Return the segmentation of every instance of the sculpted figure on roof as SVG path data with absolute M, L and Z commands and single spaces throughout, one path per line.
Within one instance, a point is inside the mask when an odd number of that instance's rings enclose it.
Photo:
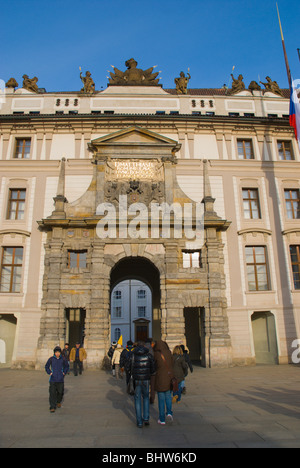
M 180 76 L 179 78 L 175 78 L 174 81 L 176 85 L 176 90 L 177 94 L 187 94 L 187 89 L 188 83 L 191 78 L 191 76 L 188 71 L 187 76 L 188 77 L 186 77 L 184 72 L 180 72 Z
M 154 66 L 146 70 L 138 69 L 136 60 L 132 58 L 125 62 L 127 69 L 125 73 L 113 66 L 114 72 L 110 72 L 109 84 L 118 85 L 125 86 L 123 85 L 132 86 L 157 86 L 159 83 L 159 79 L 157 79 L 159 72 L 153 74 Z
M 24 74 L 23 77 L 23 85 L 22 87 L 27 90 L 33 92 L 38 92 L 38 87 L 36 83 L 37 83 L 38 79 L 39 78 L 35 77 L 31 79 L 27 76 L 29 75 Z
M 81 92 L 88 93 L 94 93 L 95 91 L 95 84 L 92 78 L 91 79 L 91 75 L 90 71 L 87 71 L 85 77 L 82 76 L 81 67 L 80 69 L 80 78 L 84 85 L 84 86 L 81 90 Z
M 260 81 L 260 83 L 264 85 L 267 91 L 271 92 L 280 96 L 283 97 L 283 94 L 277 82 L 276 81 L 272 81 L 270 77 L 268 76 L 266 77 L 267 83 L 264 83 Z
M 240 74 L 236 80 L 233 75 L 234 74 L 231 74 L 232 80 L 233 80 L 231 94 L 236 94 L 240 92 L 245 90 L 245 85 L 243 81 L 243 75 Z

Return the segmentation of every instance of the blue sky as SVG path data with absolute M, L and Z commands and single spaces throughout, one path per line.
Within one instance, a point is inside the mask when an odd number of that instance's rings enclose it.
M 38 85 L 49 91 L 77 91 L 82 87 L 79 75 L 79 65 L 84 73 L 90 69 L 98 90 L 107 88 L 107 70 L 112 70 L 111 64 L 122 70 L 126 69 L 124 62 L 133 56 L 138 62 L 138 67 L 145 69 L 157 64 L 157 71 L 161 70 L 161 82 L 164 88 L 174 88 L 174 77 L 190 68 L 191 80 L 188 87 L 194 88 L 219 87 L 229 82 L 231 70 L 235 66 L 234 75 L 243 74 L 246 87 L 253 80 L 263 80 L 268 75 L 282 87 L 288 87 L 276 9 L 276 1 L 268 0 L 109 0 L 0 0 L 0 12 L 1 24 L 0 33 L 1 45 L 0 78 L 6 81 L 13 76 L 21 87 L 23 73 L 39 78 Z M 300 78 L 300 64 L 297 51 L 300 46 L 299 21 L 300 15 L 300 0 L 278 0 L 290 66 L 294 78 Z

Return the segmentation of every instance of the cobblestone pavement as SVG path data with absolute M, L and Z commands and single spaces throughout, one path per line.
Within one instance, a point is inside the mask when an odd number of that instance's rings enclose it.
M 0 448 L 51 448 L 55 447 L 72 448 L 128 448 L 141 447 L 154 449 L 173 448 L 198 448 L 235 447 L 246 448 L 300 447 L 300 367 L 292 365 L 263 366 L 223 369 L 207 369 L 195 367 L 194 372 L 186 378 L 187 394 L 183 396 L 180 404 L 173 405 L 174 421 L 163 426 L 157 424 L 158 416 L 157 399 L 150 409 L 150 427 L 136 428 L 133 398 L 126 394 L 124 380 L 117 381 L 106 371 L 84 371 L 83 376 L 68 375 L 65 380 L 65 396 L 62 407 L 53 414 L 49 413 L 48 394 L 48 377 L 45 372 L 4 369 L 0 369 Z

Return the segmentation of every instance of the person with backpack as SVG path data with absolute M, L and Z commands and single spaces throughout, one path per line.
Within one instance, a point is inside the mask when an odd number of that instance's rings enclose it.
M 155 364 L 154 359 L 143 341 L 139 341 L 133 351 L 130 361 L 130 367 L 132 370 L 132 375 L 135 389 L 134 398 L 137 428 L 141 428 L 149 425 L 150 411 L 150 396 L 149 392 L 151 375 L 155 374 Z
M 132 351 L 134 347 L 133 348 L 133 343 L 130 339 L 129 341 L 128 339 L 126 347 L 122 352 L 120 358 L 120 368 L 125 370 L 126 378 L 126 385 L 128 385 L 130 377 L 130 360 Z
M 67 360 L 63 358 L 61 352 L 61 348 L 58 346 L 54 348 L 54 355 L 49 358 L 45 366 L 45 370 L 50 377 L 49 382 L 49 394 L 50 412 L 54 413 L 56 409 L 61 407 L 61 403 L 64 395 L 64 378 L 67 373 L 69 369 L 69 364 Z

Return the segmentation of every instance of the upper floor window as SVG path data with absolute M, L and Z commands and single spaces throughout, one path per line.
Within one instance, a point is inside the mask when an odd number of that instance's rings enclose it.
M 122 292 L 120 290 L 116 290 L 115 292 L 114 290 L 114 299 L 117 300 L 121 300 L 122 298 Z
M 113 310 L 113 317 L 116 318 L 121 318 L 122 316 L 122 307 L 120 306 L 116 306 L 118 307 L 114 307 Z
M 141 318 L 146 317 L 146 306 L 138 306 L 138 317 Z
M 9 196 L 7 214 L 7 219 L 14 220 L 24 220 L 25 205 L 26 189 L 10 189 L 9 192 Z
M 21 279 L 23 256 L 23 247 L 3 247 L 2 250 L 1 266 L 0 287 L 0 292 L 9 293 L 20 292 L 21 288 Z
M 254 156 L 253 143 L 251 139 L 238 139 L 237 142 L 238 154 L 238 158 L 241 159 L 254 159 Z
M 16 147 L 15 151 L 14 158 L 19 159 L 29 159 L 30 155 L 31 143 L 31 138 L 17 138 L 16 141 Z
M 201 266 L 201 252 L 199 251 L 184 251 L 182 252 L 183 256 L 183 268 L 189 268 L 193 267 L 198 268 Z
M 121 332 L 120 328 L 115 328 L 114 333 L 114 339 L 116 342 L 120 339 L 121 333 Z
M 294 246 L 290 246 L 290 253 L 292 269 L 293 276 L 294 288 L 298 290 L 300 289 L 300 246 L 298 245 L 292 245 Z
M 137 298 L 140 299 L 145 299 L 146 297 L 146 291 L 143 289 L 139 290 L 138 290 L 137 294 Z
M 287 216 L 290 219 L 299 219 L 300 217 L 300 196 L 299 189 L 287 189 L 284 191 L 285 195 L 285 202 L 286 206 Z
M 279 158 L 281 160 L 294 160 L 294 156 L 292 146 L 292 141 L 290 140 L 285 141 L 283 140 L 278 140 L 277 143 Z
M 267 261 L 266 248 L 265 246 L 246 246 L 246 263 L 247 269 L 248 285 L 249 291 L 264 291 L 270 289 L 268 273 Z
M 254 188 L 256 189 L 244 189 L 242 190 L 243 198 L 243 203 L 244 215 L 245 219 L 260 219 L 261 217 L 259 200 L 259 196 L 258 189 Z
M 68 251 L 68 267 L 71 268 L 86 268 L 87 266 L 87 251 Z

